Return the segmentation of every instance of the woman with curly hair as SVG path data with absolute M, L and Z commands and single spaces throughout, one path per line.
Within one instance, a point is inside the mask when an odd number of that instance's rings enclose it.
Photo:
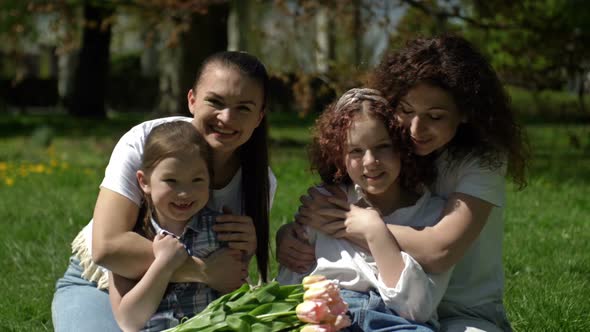
M 411 143 L 402 134 L 403 130 L 388 102 L 376 89 L 357 88 L 348 91 L 319 117 L 314 128 L 310 154 L 311 165 L 320 175 L 325 184 L 335 185 L 345 193 L 346 199 L 334 201 L 338 206 L 330 212 L 331 216 L 342 219 L 344 228 L 330 236 L 308 228 L 309 242 L 315 245 L 316 263 L 310 274 L 339 280 L 343 298 L 348 303 L 352 320 L 351 331 L 432 331 L 437 325 L 435 318 L 436 308 L 444 293 L 450 276 L 450 270 L 440 274 L 427 274 L 409 254 L 402 252 L 394 237 L 388 232 L 387 224 L 420 227 L 432 226 L 437 222 L 444 206 L 444 200 L 431 195 L 425 185 L 431 181 L 433 174 L 430 161 L 411 153 Z M 277 280 L 283 283 L 299 283 L 304 275 L 282 269 Z M 343 239 L 344 235 L 353 235 L 352 239 Z M 357 237 L 363 248 L 355 245 Z M 318 191 L 330 194 L 319 186 Z
M 419 38 L 411 41 L 402 49 L 386 55 L 372 74 L 369 85 L 382 91 L 395 110 L 397 117 L 409 131 L 415 154 L 435 158 L 437 177 L 430 189 L 448 201 L 438 224 L 418 229 L 396 225 L 387 225 L 400 247 L 414 257 L 428 273 L 444 272 L 455 266 L 448 288 L 438 308 L 441 331 L 511 331 L 503 305 L 504 280 L 502 259 L 503 211 L 505 203 L 505 178 L 510 178 L 520 190 L 526 185 L 525 174 L 528 156 L 528 148 L 522 129 L 516 122 L 506 93 L 497 75 L 483 55 L 464 38 L 451 35 L 430 38 Z M 303 205 L 297 218 L 298 223 L 306 224 L 329 234 L 345 230 L 344 221 L 332 217 L 326 212 L 335 209 L 330 199 L 311 189 L 311 196 L 302 199 Z M 289 225 L 282 230 L 278 239 L 278 256 L 281 264 L 297 269 L 310 262 L 298 252 L 298 260 L 295 264 L 291 255 L 293 246 L 309 255 L 313 248 L 302 246 L 300 229 Z

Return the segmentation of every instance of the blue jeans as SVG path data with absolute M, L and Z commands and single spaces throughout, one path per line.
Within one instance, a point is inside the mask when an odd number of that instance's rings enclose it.
M 342 289 L 340 294 L 349 306 L 349 314 L 351 315 L 352 325 L 345 331 L 356 332 L 368 332 L 373 331 L 377 332 L 400 331 L 434 332 L 433 328 L 425 324 L 421 324 L 406 319 L 399 316 L 393 311 L 387 308 L 380 295 L 372 290 L 366 293 Z
M 69 265 L 63 277 L 58 280 L 56 284 L 56 289 L 52 303 L 52 318 L 55 332 L 75 332 L 79 331 L 98 332 L 117 332 L 121 331 L 114 317 L 110 304 L 108 292 L 104 291 L 98 289 L 96 283 L 88 281 L 81 277 L 82 269 L 77 258 L 71 257 Z

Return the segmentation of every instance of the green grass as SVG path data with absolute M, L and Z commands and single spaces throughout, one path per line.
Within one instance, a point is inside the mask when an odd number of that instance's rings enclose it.
M 66 117 L 28 116 L 16 117 L 3 114 L 0 118 L 0 212 L 0 262 L 3 270 L 0 279 L 0 331 L 52 331 L 50 307 L 55 282 L 64 272 L 70 252 L 70 241 L 90 219 L 99 185 L 112 148 L 122 133 L 142 118 L 134 116 L 107 121 L 77 121 Z M 589 283 L 590 265 L 590 124 L 551 124 L 543 123 L 526 126 L 534 148 L 534 155 L 529 186 L 520 193 L 509 186 L 504 249 L 506 280 L 506 305 L 515 331 L 590 331 L 590 287 Z M 307 141 L 311 119 L 297 119 L 285 114 L 272 114 L 271 119 L 271 161 L 279 184 L 272 213 L 271 237 L 281 224 L 290 221 L 299 203 L 299 196 L 318 179 L 309 173 L 304 146 Z M 276 264 L 273 259 L 272 272 L 276 274 Z
M 535 92 L 514 86 L 510 86 L 506 88 L 511 97 L 512 105 L 519 116 L 527 122 L 531 123 L 548 122 L 570 122 L 576 120 L 583 120 L 587 123 L 590 118 L 589 109 L 590 111 L 590 99 L 587 94 L 584 99 L 585 112 L 580 111 L 580 103 L 576 94 L 564 91 L 544 90 Z

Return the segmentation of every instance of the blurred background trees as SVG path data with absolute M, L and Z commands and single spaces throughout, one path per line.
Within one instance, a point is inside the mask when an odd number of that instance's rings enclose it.
M 583 101 L 588 90 L 590 66 L 590 6 L 584 0 L 525 0 L 516 2 L 501 0 L 347 0 L 173 0 L 3 0 L 0 5 L 0 111 L 29 111 L 33 109 L 58 109 L 80 117 L 105 117 L 108 110 L 151 112 L 161 114 L 186 114 L 186 93 L 191 86 L 199 63 L 210 53 L 227 49 L 248 51 L 260 57 L 268 67 L 273 78 L 271 107 L 275 110 L 297 112 L 303 115 L 321 110 L 336 95 L 362 81 L 364 74 L 378 62 L 384 52 L 401 46 L 406 39 L 419 35 L 426 36 L 447 32 L 460 33 L 475 43 L 487 54 L 505 82 L 513 86 L 531 91 L 537 99 L 545 89 L 576 92 L 578 99 L 578 111 L 587 114 Z

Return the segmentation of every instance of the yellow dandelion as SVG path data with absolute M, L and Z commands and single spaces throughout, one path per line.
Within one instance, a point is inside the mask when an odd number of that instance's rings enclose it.
M 31 165 L 30 171 L 34 173 L 43 173 L 45 170 L 45 165 L 41 164 L 36 164 L 38 165 Z
M 85 168 L 83 172 L 85 172 L 83 173 L 87 175 L 91 175 L 93 174 L 93 170 L 88 168 Z
M 7 186 L 13 186 L 14 184 L 14 179 L 6 177 L 4 181 Z
M 63 162 L 61 165 L 62 170 L 63 169 L 67 169 L 69 168 L 69 164 L 67 162 Z
M 21 177 L 25 177 L 28 176 L 29 172 L 26 169 L 22 168 L 19 170 L 19 174 Z
M 47 152 L 50 156 L 54 156 L 55 154 L 55 148 L 53 144 L 49 146 L 46 151 L 47 151 Z
M 0 162 L 0 171 L 6 171 L 8 168 L 8 164 L 5 162 Z
M 57 160 L 53 159 L 51 159 L 50 162 L 50 166 L 55 168 L 56 167 L 57 167 L 59 163 L 58 162 Z

